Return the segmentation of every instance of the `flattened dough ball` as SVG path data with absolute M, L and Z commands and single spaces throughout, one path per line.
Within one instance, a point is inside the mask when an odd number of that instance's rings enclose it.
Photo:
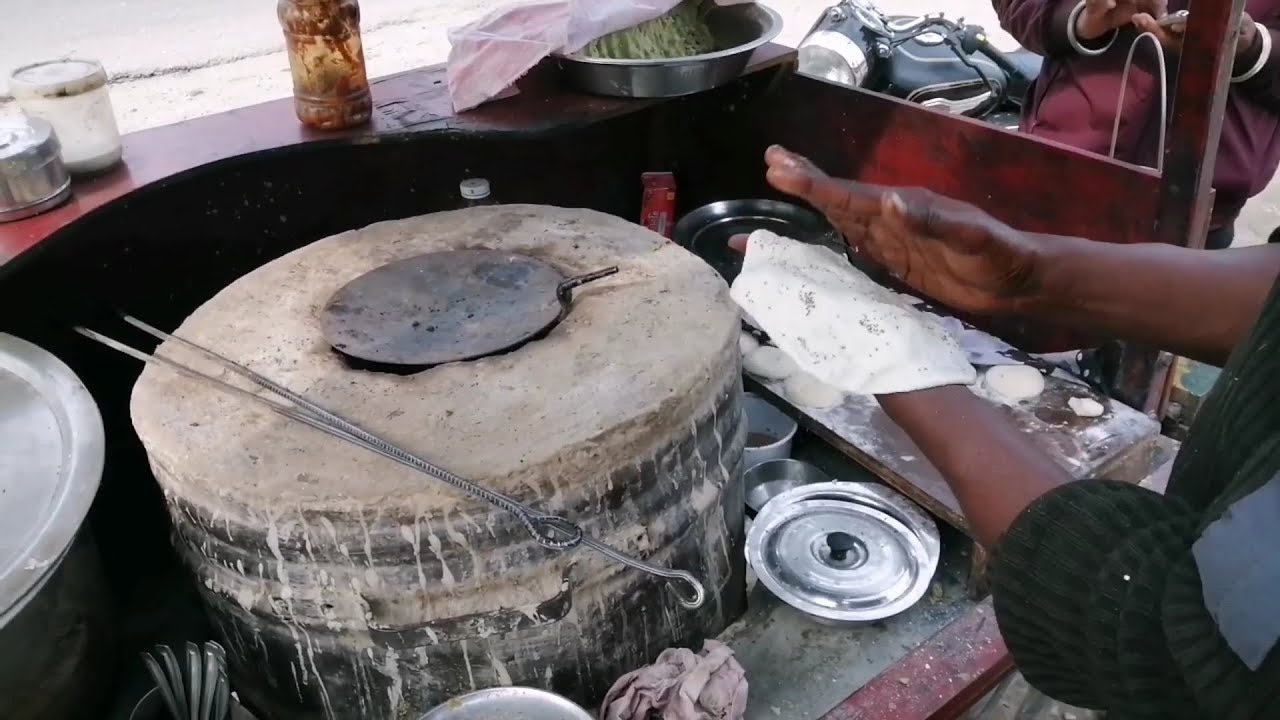
M 985 387 L 1000 400 L 1009 403 L 1015 403 L 1036 398 L 1045 390 L 1044 376 L 1035 368 L 1023 364 L 991 367 L 984 376 Z
M 792 359 L 776 347 L 762 346 L 744 358 L 744 368 L 751 374 L 770 380 L 784 380 L 797 372 L 799 368 Z
M 1096 418 L 1102 416 L 1105 411 L 1105 407 L 1099 402 L 1091 398 L 1083 397 L 1073 397 L 1068 400 L 1068 406 L 1078 417 L 1087 418 Z
M 822 381 L 807 372 L 799 371 L 787 378 L 784 385 L 784 393 L 788 400 L 796 406 L 810 409 L 823 410 L 837 406 L 843 401 L 844 393 L 837 388 Z
M 739 341 L 740 354 L 745 358 L 760 348 L 760 343 L 750 334 L 746 332 L 740 332 Z

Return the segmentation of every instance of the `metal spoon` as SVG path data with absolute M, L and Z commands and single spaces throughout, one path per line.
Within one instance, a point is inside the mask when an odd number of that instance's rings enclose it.
M 230 710 L 231 694 L 228 676 L 224 667 L 219 672 L 217 679 L 217 690 L 215 700 L 215 707 L 213 720 L 227 720 Z
M 179 712 L 176 720 L 183 720 L 190 717 L 190 711 L 188 706 L 184 680 L 180 665 L 174 652 L 168 645 L 157 645 L 156 650 L 169 677 L 169 683 L 172 688 Z
M 173 720 L 183 720 L 169 679 L 157 660 L 151 654 L 143 652 L 141 656 L 148 671 L 156 685 L 158 691 Z
M 218 657 L 209 643 L 205 643 L 204 650 L 203 678 L 201 688 L 200 704 L 201 708 L 199 716 L 200 720 L 222 720 L 214 717 L 215 696 L 217 692 L 217 684 L 220 668 Z
M 231 693 L 228 674 L 229 670 L 227 655 L 225 649 L 217 641 L 206 641 L 205 646 L 207 652 L 211 652 L 216 659 L 217 679 L 214 697 L 214 714 L 210 720 L 225 720 L 230 712 L 231 702 Z
M 188 689 L 189 720 L 204 720 L 201 714 L 202 696 L 202 687 L 203 669 L 202 656 L 199 646 L 192 642 L 188 642 L 186 646 L 188 681 Z

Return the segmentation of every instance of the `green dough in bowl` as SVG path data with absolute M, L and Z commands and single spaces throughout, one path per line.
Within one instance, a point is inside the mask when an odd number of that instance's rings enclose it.
M 714 52 L 717 48 L 706 18 L 713 0 L 685 0 L 666 14 L 633 27 L 606 35 L 590 43 L 582 49 L 581 54 L 586 57 L 599 59 L 654 60 L 693 56 Z

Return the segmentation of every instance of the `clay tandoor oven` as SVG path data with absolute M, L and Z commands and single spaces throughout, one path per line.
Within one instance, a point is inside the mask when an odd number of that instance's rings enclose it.
M 616 678 L 672 646 L 695 646 L 739 616 L 744 602 L 741 391 L 737 312 L 720 277 L 696 257 L 635 224 L 590 211 L 508 204 L 374 224 L 305 246 L 240 278 L 194 312 L 176 333 L 240 362 L 465 478 L 581 524 L 586 531 L 631 555 L 696 574 L 707 588 L 707 601 L 697 610 L 684 609 L 662 581 L 581 549 L 558 552 L 539 547 L 513 516 L 399 465 L 161 367 L 148 367 L 133 392 L 132 419 L 166 499 L 178 550 L 198 580 L 218 634 L 232 652 L 237 689 L 271 717 L 411 717 L 451 697 L 481 687 L 516 684 L 549 687 L 593 706 Z M 536 258 L 572 276 L 616 264 L 619 273 L 577 289 L 568 312 L 546 335 L 509 352 L 403 374 L 352 368 L 325 340 L 320 316 L 335 291 L 368 271 L 407 257 L 466 248 L 487 248 Z M 190 351 L 168 342 L 158 352 L 195 363 Z

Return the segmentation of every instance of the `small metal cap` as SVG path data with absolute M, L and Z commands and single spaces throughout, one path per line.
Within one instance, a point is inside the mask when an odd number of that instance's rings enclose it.
M 869 483 L 827 482 L 800 486 L 774 497 L 758 514 L 747 537 L 747 559 L 762 583 L 786 603 L 818 619 L 843 623 L 867 622 L 893 616 L 913 606 L 927 590 L 938 564 L 941 547 L 937 527 L 930 517 L 904 497 L 886 487 Z
M 491 193 L 489 180 L 482 178 L 471 178 L 462 181 L 459 186 L 461 197 L 468 200 L 478 200 L 487 198 Z
M 0 172 L 7 175 L 16 175 L 29 169 L 41 167 L 50 161 L 59 157 L 60 145 L 52 126 L 44 120 L 32 117 L 19 116 L 14 118 L 0 120 Z

